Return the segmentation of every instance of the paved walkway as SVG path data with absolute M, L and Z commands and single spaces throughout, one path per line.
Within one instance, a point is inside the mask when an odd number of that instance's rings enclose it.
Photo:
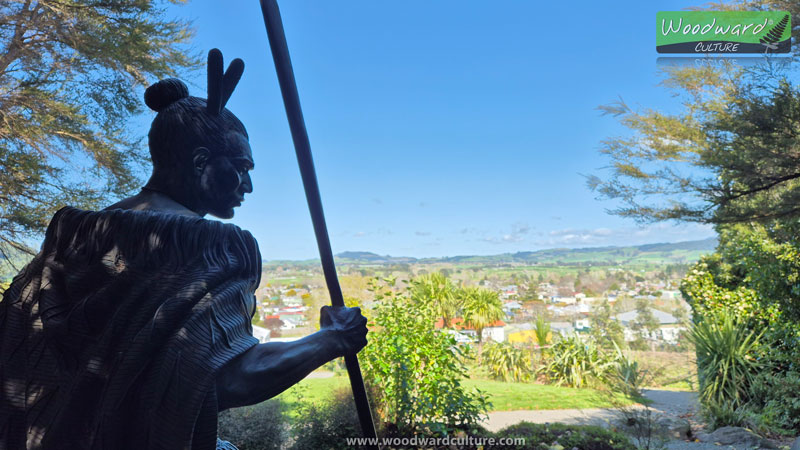
M 618 411 L 611 409 L 601 409 L 581 409 L 543 410 L 497 411 L 489 413 L 485 426 L 491 431 L 496 431 L 510 425 L 525 421 L 536 423 L 561 423 L 573 425 L 585 425 L 608 426 L 609 422 L 619 417 Z M 692 421 L 698 411 L 696 394 L 691 392 L 656 390 L 646 390 L 644 395 L 652 401 L 650 407 L 655 410 Z
M 609 421 L 617 417 L 615 410 L 603 409 L 566 409 L 562 410 L 535 410 L 501 411 L 489 412 L 488 419 L 485 423 L 487 429 L 494 432 L 511 425 L 524 421 L 541 424 L 546 423 L 560 423 L 572 425 L 589 425 L 606 426 Z
M 612 420 L 619 419 L 619 412 L 613 409 L 566 409 L 564 410 L 520 411 L 498 411 L 489 413 L 488 419 L 484 424 L 490 431 L 497 431 L 505 427 L 524 421 L 535 423 L 561 423 L 573 425 L 591 425 L 607 427 Z M 696 393 L 689 392 L 658 390 L 645 390 L 645 396 L 652 401 L 650 408 L 660 413 L 688 420 L 692 425 L 692 430 L 697 431 L 701 425 L 698 416 L 699 406 Z M 712 443 L 689 442 L 680 440 L 673 440 L 664 443 L 664 449 L 669 450 L 745 450 L 749 448 L 743 445 L 731 446 L 723 446 Z

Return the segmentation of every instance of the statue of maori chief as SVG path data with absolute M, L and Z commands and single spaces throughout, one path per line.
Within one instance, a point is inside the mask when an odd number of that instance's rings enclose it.
M 222 54 L 216 49 L 209 53 L 208 100 L 190 96 L 182 81 L 167 78 L 152 85 L 145 91 L 145 103 L 157 113 L 148 136 L 153 165 L 152 176 L 140 193 L 97 212 L 64 207 L 55 214 L 48 228 L 39 254 L 15 278 L 0 304 L 0 449 L 184 449 L 201 450 L 216 448 L 218 411 L 256 403 L 277 395 L 323 364 L 339 356 L 358 352 L 366 343 L 366 320 L 357 308 L 322 308 L 320 331 L 295 342 L 259 344 L 252 335 L 251 318 L 256 310 L 254 292 L 260 281 L 261 261 L 257 243 L 250 233 L 233 225 L 203 218 L 206 214 L 229 219 L 253 186 L 248 173 L 254 165 L 245 127 L 225 106 L 245 67 L 237 58 L 223 74 Z

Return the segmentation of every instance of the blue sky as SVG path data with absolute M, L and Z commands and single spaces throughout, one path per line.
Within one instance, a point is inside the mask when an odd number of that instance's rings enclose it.
M 606 214 L 614 203 L 596 200 L 581 174 L 599 173 L 606 162 L 598 152 L 601 139 L 626 132 L 612 118 L 601 115 L 596 107 L 622 97 L 630 104 L 669 110 L 677 105 L 660 85 L 653 23 L 658 10 L 679 10 L 702 3 L 685 1 L 552 2 L 452 0 L 387 2 L 366 1 L 284 0 L 280 4 L 312 147 L 334 252 L 353 250 L 420 257 L 513 252 L 544 248 L 620 245 L 700 239 L 714 235 L 709 226 L 662 224 L 641 228 L 630 221 Z M 172 13 L 193 20 L 198 34 L 193 44 L 199 52 L 218 46 L 228 60 L 238 56 L 246 62 L 244 77 L 227 105 L 248 127 L 257 168 L 252 172 L 255 187 L 232 221 L 255 234 L 265 259 L 298 259 L 316 257 L 316 246 L 257 0 L 245 1 L 192 0 L 187 6 L 173 8 Z M 205 72 L 188 80 L 192 95 L 205 97 Z

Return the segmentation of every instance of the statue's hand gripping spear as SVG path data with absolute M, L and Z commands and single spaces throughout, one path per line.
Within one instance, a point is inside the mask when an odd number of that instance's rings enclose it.
M 307 132 L 304 121 L 279 9 L 276 0 L 260 0 L 268 37 L 294 145 L 318 246 L 323 270 L 333 306 L 344 306 L 343 296 L 338 280 L 325 220 Z M 363 434 L 366 438 L 377 438 L 357 357 L 353 354 L 345 356 L 345 361 Z M 378 445 L 368 445 L 367 448 L 378 448 Z

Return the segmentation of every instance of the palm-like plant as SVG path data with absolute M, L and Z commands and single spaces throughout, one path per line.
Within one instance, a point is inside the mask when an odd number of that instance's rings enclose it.
M 524 350 L 515 347 L 511 344 L 507 342 L 502 343 L 493 343 L 487 346 L 485 350 L 484 363 L 493 378 L 507 382 L 514 381 L 525 381 L 531 376 L 531 362 L 529 357 Z
M 549 322 L 544 315 L 540 315 L 536 317 L 534 330 L 536 341 L 540 348 L 542 348 L 548 344 L 550 339 L 551 331 L 551 326 Z
M 463 306 L 464 318 L 465 322 L 472 326 L 475 330 L 477 334 L 479 346 L 479 353 L 482 348 L 482 333 L 484 329 L 490 326 L 494 323 L 505 318 L 505 313 L 502 308 L 502 303 L 497 292 L 482 288 L 476 287 L 471 287 L 464 290 L 465 297 Z
M 553 344 L 552 351 L 552 359 L 540 370 L 552 381 L 557 385 L 564 385 L 572 387 L 584 387 L 593 379 L 603 381 L 614 363 L 614 360 L 606 355 L 591 341 L 583 342 L 578 336 L 568 336 L 560 339 Z
M 759 361 L 760 339 L 763 334 L 750 330 L 745 321 L 728 309 L 705 316 L 702 321 L 694 325 L 690 331 L 689 338 L 696 348 L 701 401 L 706 405 L 727 405 L 734 409 L 747 402 L 749 389 L 756 375 L 763 367 L 763 363 Z
M 442 318 L 443 322 L 443 329 L 450 326 L 453 318 L 456 317 L 459 311 L 462 299 L 457 293 L 457 288 L 449 279 L 439 272 L 435 272 L 417 277 L 411 281 L 411 295 L 414 300 L 424 303 L 431 303 L 438 316 Z

